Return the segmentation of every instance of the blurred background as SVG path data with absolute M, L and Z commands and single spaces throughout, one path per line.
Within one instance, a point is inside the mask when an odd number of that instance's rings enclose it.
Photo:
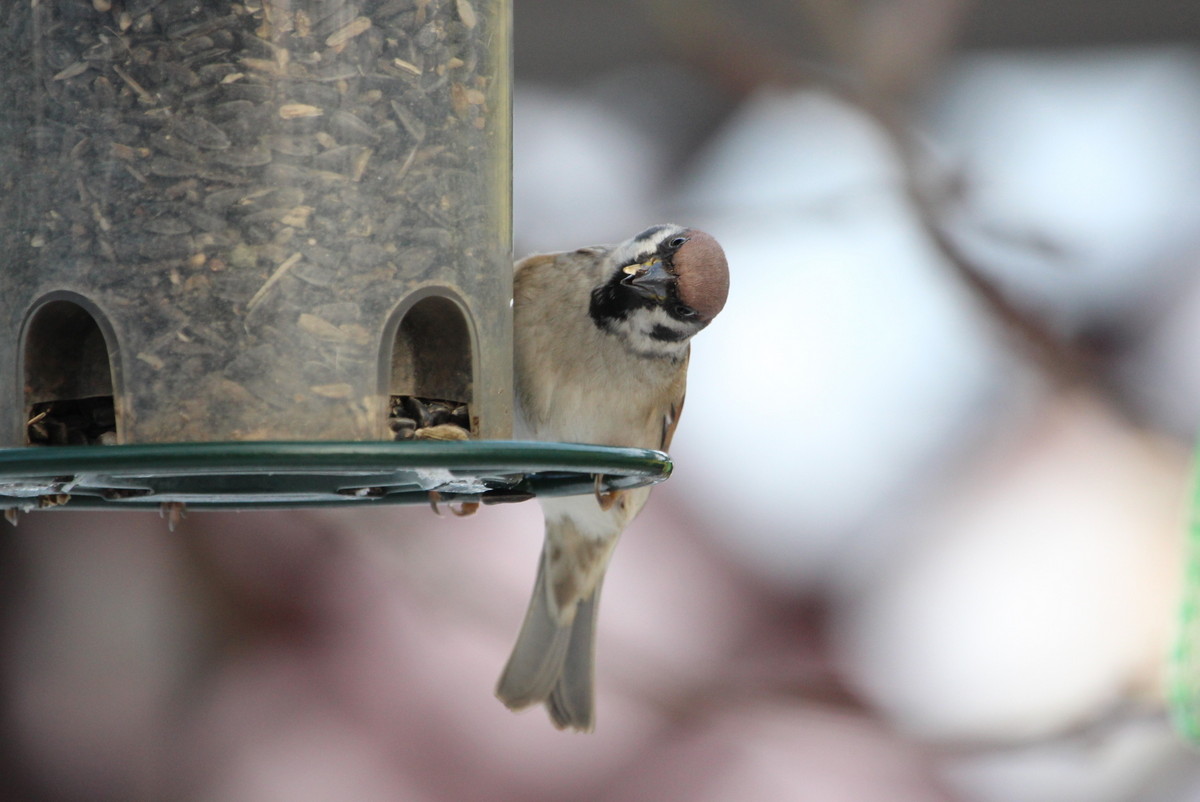
M 1166 802 L 1200 799 L 1200 759 L 1173 735 L 1165 713 L 1166 670 L 1183 567 L 1190 452 L 1200 407 L 1200 16 L 1190 4 L 1158 0 L 515 0 L 515 232 L 517 255 L 621 240 L 657 221 L 704 227 L 725 245 L 733 283 L 726 312 L 694 345 L 687 409 L 675 440 L 676 471 L 625 535 L 607 580 L 598 646 L 598 731 L 589 737 L 554 732 L 540 708 L 514 716 L 491 693 L 523 614 L 543 533 L 536 504 L 489 508 L 470 518 L 436 517 L 427 509 L 191 515 L 172 535 L 153 514 L 31 514 L 0 537 L 1 769 L 9 798 L 27 800 L 615 800 Z

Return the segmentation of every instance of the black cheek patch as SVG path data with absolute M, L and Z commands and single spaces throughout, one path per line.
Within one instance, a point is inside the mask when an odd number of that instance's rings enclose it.
M 619 269 L 608 282 L 592 290 L 588 313 L 599 328 L 607 329 L 617 321 L 625 320 L 633 310 L 652 308 L 655 304 L 621 283 L 625 276 Z
M 667 342 L 680 342 L 686 338 L 686 334 L 661 324 L 656 324 L 649 333 L 650 338 L 658 341 Z

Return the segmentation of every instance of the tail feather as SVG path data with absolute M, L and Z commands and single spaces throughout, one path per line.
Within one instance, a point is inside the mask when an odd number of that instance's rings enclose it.
M 594 727 L 594 649 L 597 612 L 602 581 L 615 544 L 628 517 L 641 506 L 622 503 L 604 511 L 591 497 L 579 499 L 543 499 L 542 504 L 546 517 L 546 534 L 533 593 L 517 642 L 499 680 L 495 694 L 510 708 L 516 710 L 545 702 L 552 722 L 559 728 L 591 731 Z
M 496 695 L 509 709 L 520 710 L 538 703 L 545 703 L 553 723 L 560 729 L 570 728 L 587 732 L 594 730 L 594 636 L 599 597 L 599 586 L 589 598 L 578 603 L 573 615 L 557 615 L 547 581 L 547 556 L 543 551 L 531 600 L 515 646 L 496 686 Z
M 548 711 L 553 722 L 559 729 L 570 728 L 591 733 L 595 724 L 594 679 L 595 651 L 595 625 L 599 602 L 600 590 L 598 586 L 592 596 L 579 604 L 571 631 L 568 647 L 559 678 L 547 702 Z
M 563 625 L 551 609 L 551 603 L 546 581 L 546 560 L 543 552 L 539 566 L 533 594 L 516 643 L 497 684 L 496 695 L 510 709 L 519 710 L 543 701 L 549 697 L 562 672 L 570 643 L 572 628 L 570 624 Z

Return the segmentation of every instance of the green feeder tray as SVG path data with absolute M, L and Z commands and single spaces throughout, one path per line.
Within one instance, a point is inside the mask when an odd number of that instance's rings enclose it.
M 673 465 L 666 454 L 651 450 L 574 444 L 514 441 L 291 442 L 260 441 L 0 449 L 0 509 L 77 508 L 138 509 L 178 502 L 197 509 L 238 509 L 428 503 L 432 491 L 444 502 L 505 503 L 533 497 L 593 493 L 597 474 L 604 490 L 622 490 L 656 483 L 669 477 Z

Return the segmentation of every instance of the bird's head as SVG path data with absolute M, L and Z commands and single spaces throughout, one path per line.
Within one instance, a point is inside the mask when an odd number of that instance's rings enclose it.
M 633 351 L 649 356 L 681 357 L 691 337 L 706 326 L 723 308 L 727 298 L 729 281 L 727 262 L 723 250 L 714 238 L 705 232 L 675 225 L 660 225 L 648 229 L 609 251 L 600 284 L 593 290 L 590 313 L 598 326 L 625 339 Z

